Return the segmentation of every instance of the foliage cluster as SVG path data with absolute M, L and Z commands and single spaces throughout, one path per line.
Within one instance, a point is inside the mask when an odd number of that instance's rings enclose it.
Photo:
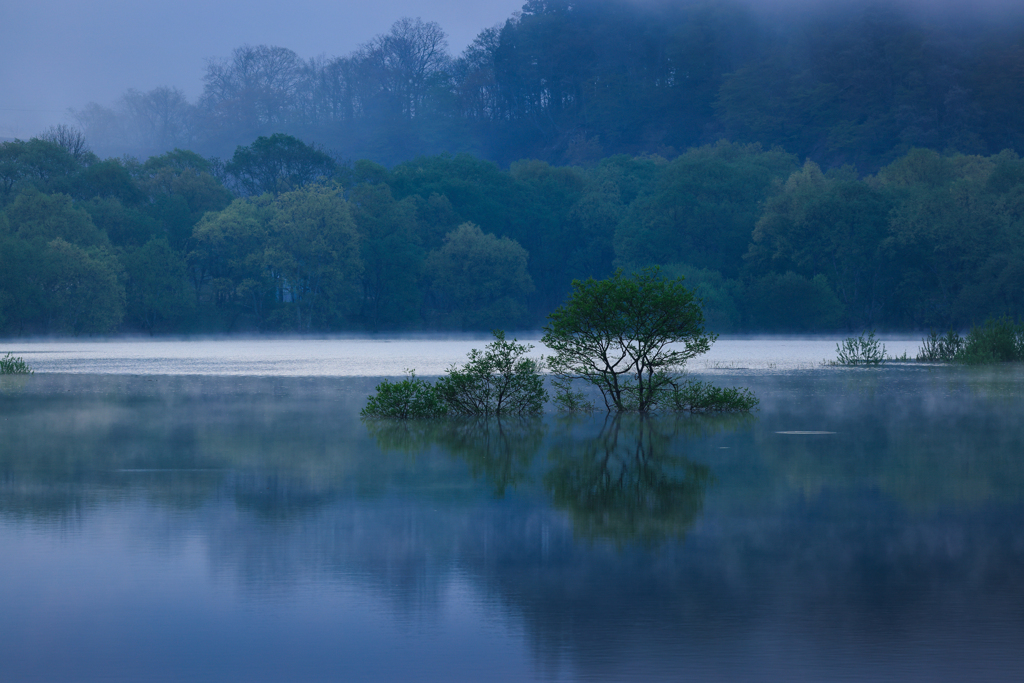
M 446 416 L 500 416 L 509 415 L 530 416 L 540 414 L 548 397 L 540 371 L 541 362 L 528 356 L 533 346 L 506 340 L 504 331 L 494 331 L 495 340 L 485 346 L 483 352 L 472 348 L 464 365 L 449 367 L 447 374 L 432 384 L 420 379 L 411 370 L 409 377 L 397 383 L 386 379 L 376 387 L 377 393 L 369 398 L 361 413 L 365 417 L 400 418 L 424 418 Z
M 0 374 L 32 374 L 33 372 L 29 365 L 20 357 L 15 357 L 10 353 L 8 353 L 0 359 Z
M 361 410 L 361 416 L 368 417 L 394 418 L 404 420 L 408 419 L 441 417 L 448 414 L 448 407 L 440 397 L 432 384 L 416 377 L 414 371 L 410 370 L 408 378 L 398 381 L 384 380 L 376 386 L 376 393 L 368 398 L 366 406 Z
M 705 331 L 703 312 L 699 299 L 682 284 L 682 279 L 666 280 L 656 267 L 626 276 L 620 268 L 610 279 L 575 281 L 567 302 L 551 313 L 541 341 L 554 352 L 547 362 L 552 371 L 561 381 L 582 380 L 599 388 L 607 410 L 648 412 L 657 406 L 688 359 L 708 351 L 716 336 Z
M 1023 161 L 1010 151 L 986 158 L 912 150 L 867 178 L 848 168 L 825 171 L 779 150 L 726 142 L 692 149 L 674 158 L 615 156 L 588 167 L 554 167 L 539 161 L 518 161 L 507 170 L 468 155 L 420 157 L 388 170 L 369 161 L 326 164 L 317 148 L 278 134 L 239 149 L 227 164 L 179 150 L 141 162 L 98 158 L 65 140 L 66 147 L 47 139 L 0 143 L 0 334 L 83 334 L 142 331 L 151 333 L 526 329 L 540 324 L 571 290 L 571 283 L 657 265 L 669 276 L 684 276 L 702 302 L 707 325 L 721 332 L 828 332 L 840 329 L 963 329 L 974 319 L 1024 315 Z M 246 187 L 252 178 L 262 178 L 258 190 Z
M 837 359 L 832 364 L 845 366 L 868 365 L 878 365 L 883 363 L 888 359 L 885 347 L 875 336 L 873 329 L 871 332 L 854 337 L 847 338 L 841 344 L 837 344 Z
M 1006 316 L 998 318 L 989 318 L 982 326 L 973 326 L 965 338 L 951 329 L 946 335 L 940 336 L 933 331 L 923 341 L 918 360 L 929 362 L 950 362 L 973 365 L 1024 361 L 1024 322 L 1015 322 L 1012 318 Z
M 533 346 L 505 340 L 504 331 L 494 331 L 495 340 L 486 346 L 483 352 L 474 349 L 470 351 L 467 362 L 462 366 L 453 366 L 436 382 L 435 391 L 450 414 L 467 415 L 536 415 L 542 413 L 547 394 L 540 372 L 541 362 L 527 356 Z
M 706 381 L 686 380 L 672 385 L 669 402 L 673 410 L 680 412 L 700 413 L 749 412 L 757 407 L 759 401 L 749 389 L 738 387 L 717 387 Z
M 963 353 L 965 346 L 965 340 L 955 330 L 950 330 L 943 336 L 932 330 L 927 338 L 923 339 L 921 348 L 917 356 L 917 360 L 923 362 L 955 362 Z

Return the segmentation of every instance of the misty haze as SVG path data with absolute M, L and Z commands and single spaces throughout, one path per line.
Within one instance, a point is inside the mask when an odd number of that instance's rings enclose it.
M 1024 9 L 1014 1 L 492 0 L 465 5 L 193 2 L 172 5 L 42 2 L 5 7 L 0 27 L 0 508 L 0 680 L 328 681 L 600 681 L 753 680 L 1002 681 L 1024 679 L 1024 426 Z

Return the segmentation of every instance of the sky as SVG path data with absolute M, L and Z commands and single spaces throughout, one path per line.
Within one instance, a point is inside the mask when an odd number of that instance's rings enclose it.
M 437 22 L 448 34 L 451 51 L 457 55 L 482 29 L 501 23 L 522 6 L 524 0 L 461 0 L 445 2 L 414 0 L 183 0 L 156 2 L 148 0 L 0 0 L 0 138 L 28 138 L 57 123 L 73 123 L 66 110 L 82 107 L 92 100 L 108 107 L 130 87 L 144 92 L 160 86 L 178 86 L 192 101 L 200 94 L 207 60 L 227 58 L 237 46 L 265 44 L 291 48 L 301 57 L 346 55 L 375 36 L 387 32 L 394 21 L 406 16 Z

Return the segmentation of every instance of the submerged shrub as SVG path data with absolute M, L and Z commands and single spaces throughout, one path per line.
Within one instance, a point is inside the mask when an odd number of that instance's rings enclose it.
M 922 340 L 922 346 L 917 356 L 917 361 L 928 362 L 955 362 L 963 352 L 967 341 L 952 329 L 944 335 L 940 336 L 934 330 L 930 332 L 929 337 Z
M 858 365 L 878 365 L 886 361 L 886 350 L 884 345 L 875 337 L 875 333 L 872 331 L 866 335 L 862 334 L 858 337 L 849 337 L 841 345 L 837 343 L 837 360 L 829 364 L 833 365 L 853 366 Z
M 562 412 L 573 413 L 590 413 L 595 410 L 595 406 L 594 402 L 587 399 L 581 390 L 573 390 L 571 378 L 559 377 L 557 376 L 551 381 L 556 390 L 553 400 Z
M 540 361 L 526 357 L 534 346 L 506 340 L 504 332 L 496 329 L 493 333 L 496 338 L 481 351 L 472 349 L 464 366 L 449 368 L 448 375 L 439 379 L 435 387 L 449 414 L 472 415 L 537 415 L 542 413 L 547 394 L 540 373 Z
M 386 379 L 376 386 L 376 394 L 370 397 L 360 414 L 365 417 L 379 417 L 404 419 L 438 417 L 447 414 L 447 407 L 439 398 L 436 386 L 416 377 L 415 371 L 410 370 L 407 379 L 394 382 Z
M 0 374 L 33 374 L 32 370 L 26 362 L 20 357 L 14 357 L 11 353 L 7 353 L 3 358 L 0 358 Z
M 951 329 L 946 335 L 940 336 L 933 331 L 922 342 L 922 347 L 916 359 L 926 362 L 953 362 L 973 365 L 1006 362 L 1024 361 L 1024 323 L 1014 322 L 1012 318 L 1005 317 L 989 319 L 981 326 L 974 326 L 964 338 L 957 333 Z
M 1024 360 L 1024 324 L 1014 322 L 1012 318 L 1005 316 L 997 319 L 989 319 L 980 327 L 976 326 L 971 329 L 966 338 L 963 351 L 957 357 L 958 361 L 967 364 L 984 364 L 1019 361 Z
M 494 331 L 495 341 L 487 345 L 482 352 L 476 349 L 470 351 L 466 365 L 449 367 L 448 375 L 440 378 L 433 385 L 416 377 L 413 370 L 407 379 L 397 382 L 385 380 L 376 387 L 378 393 L 369 398 L 360 415 L 366 417 L 380 417 L 406 419 L 462 415 L 484 416 L 499 415 L 539 415 L 548 397 L 540 373 L 540 361 L 526 357 L 533 346 L 506 340 L 503 331 Z
M 751 412 L 760 402 L 749 389 L 736 387 L 717 387 L 709 382 L 688 380 L 679 384 L 673 384 L 669 398 L 671 407 L 676 411 L 696 413 Z

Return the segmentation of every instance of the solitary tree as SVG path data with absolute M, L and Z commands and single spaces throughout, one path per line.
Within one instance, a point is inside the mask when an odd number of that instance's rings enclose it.
M 620 268 L 610 279 L 574 281 L 568 300 L 551 314 L 541 341 L 553 351 L 547 362 L 553 373 L 563 380 L 581 379 L 599 387 L 608 410 L 648 412 L 665 400 L 687 359 L 708 351 L 717 335 L 705 331 L 701 301 L 682 284 L 682 278 L 667 280 L 661 277 L 657 268 L 649 268 L 626 277 Z

